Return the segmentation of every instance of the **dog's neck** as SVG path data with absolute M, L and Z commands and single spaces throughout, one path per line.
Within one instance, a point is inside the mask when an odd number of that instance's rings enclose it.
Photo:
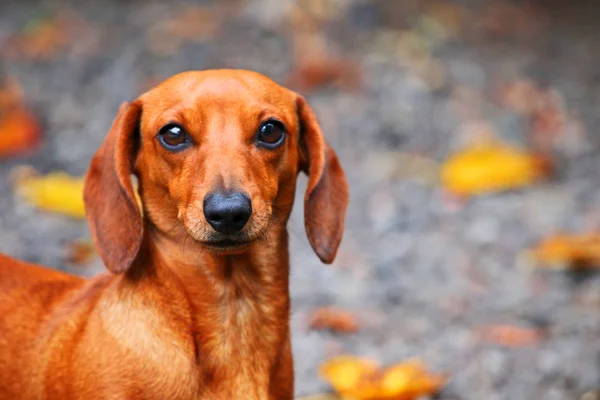
M 263 380 L 268 380 L 268 371 L 275 367 L 283 349 L 289 345 L 289 261 L 287 232 L 283 229 L 278 232 L 271 232 L 268 241 L 254 243 L 246 252 L 239 254 L 222 255 L 199 249 L 189 244 L 175 243 L 155 232 L 150 231 L 141 251 L 143 263 L 156 269 L 155 273 L 163 280 L 165 275 L 170 275 L 186 297 L 191 311 L 191 330 L 193 334 L 198 358 L 202 358 L 202 367 L 205 371 L 204 376 L 215 376 L 215 381 L 227 382 L 222 375 L 230 375 L 237 385 L 248 388 L 265 387 Z

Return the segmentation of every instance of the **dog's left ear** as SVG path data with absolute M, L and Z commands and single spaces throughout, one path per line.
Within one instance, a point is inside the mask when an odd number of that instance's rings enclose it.
M 347 181 L 339 161 L 333 149 L 328 145 L 323 136 L 315 114 L 304 98 L 298 95 L 297 102 L 297 107 L 300 123 L 300 139 L 301 153 L 300 168 L 309 176 L 305 199 L 305 227 L 310 244 L 323 263 L 331 264 L 334 260 L 343 235 L 345 215 L 349 196 Z
M 122 105 L 103 144 L 93 157 L 85 179 L 84 198 L 86 214 L 96 247 L 107 268 L 114 273 L 120 273 L 129 269 L 139 251 L 142 240 L 143 227 L 141 214 L 133 190 L 131 176 L 138 144 L 135 134 L 138 129 L 141 112 L 141 105 L 138 101 Z

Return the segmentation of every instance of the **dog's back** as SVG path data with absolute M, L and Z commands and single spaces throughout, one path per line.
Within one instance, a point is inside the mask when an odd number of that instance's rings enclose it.
M 30 389 L 31 380 L 35 378 L 33 373 L 41 360 L 36 348 L 40 331 L 47 320 L 48 315 L 73 291 L 82 286 L 84 280 L 60 272 L 15 260 L 0 253 L 0 376 L 4 377 L 0 388 L 0 399 L 14 399 L 19 398 Z M 24 378 L 23 373 L 29 375 Z

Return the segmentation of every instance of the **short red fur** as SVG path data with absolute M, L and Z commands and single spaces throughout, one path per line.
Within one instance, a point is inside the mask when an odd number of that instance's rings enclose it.
M 294 381 L 289 324 L 289 259 L 286 226 L 292 209 L 297 175 L 302 170 L 309 176 L 305 200 L 305 225 L 310 244 L 323 262 L 332 263 L 341 240 L 348 197 L 347 183 L 337 157 L 323 137 L 315 115 L 304 98 L 257 73 L 239 70 L 181 72 L 121 108 L 104 143 L 93 157 L 86 179 L 84 197 L 88 219 L 97 249 L 110 273 L 86 280 L 0 255 L 0 399 L 26 400 L 165 399 L 293 399 Z M 202 211 L 206 195 L 217 190 L 236 190 L 245 193 L 252 203 L 252 215 L 237 237 L 244 242 L 221 248 L 212 244 L 215 234 Z M 273 117 L 285 125 L 284 143 L 277 148 L 267 149 L 256 145 L 256 132 L 264 119 Z M 160 129 L 171 122 L 184 127 L 193 145 L 179 152 L 168 151 L 157 139 Z M 130 175 L 137 176 L 142 207 L 138 205 Z

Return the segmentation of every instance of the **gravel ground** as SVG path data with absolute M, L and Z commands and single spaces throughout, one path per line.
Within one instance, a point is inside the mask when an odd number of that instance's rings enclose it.
M 2 52 L 4 70 L 21 81 L 28 101 L 43 121 L 45 132 L 44 146 L 31 156 L 0 161 L 0 252 L 88 276 L 103 269 L 98 259 L 85 267 L 68 265 L 66 247 L 71 240 L 90 237 L 85 223 L 35 211 L 13 199 L 8 175 L 14 166 L 28 163 L 43 171 L 58 169 L 83 175 L 92 155 L 102 141 L 121 101 L 133 98 L 152 82 L 182 70 L 227 67 L 255 69 L 284 83 L 299 62 L 310 58 L 322 47 L 344 65 L 360 68 L 361 86 L 301 87 L 319 116 L 326 136 L 343 161 L 351 188 L 351 201 L 341 253 L 333 266 L 323 266 L 312 253 L 303 232 L 301 195 L 290 225 L 292 244 L 293 348 L 295 355 L 297 392 L 299 396 L 328 391 L 328 385 L 318 378 L 318 365 L 337 352 L 369 356 L 387 364 L 418 355 L 435 371 L 448 372 L 451 380 L 439 399 L 577 399 L 586 391 L 600 388 L 600 279 L 599 275 L 527 270 L 518 255 L 544 237 L 556 231 L 590 231 L 600 227 L 600 166 L 596 158 L 600 138 L 595 131 L 600 103 L 596 7 L 555 2 L 518 2 L 520 12 L 512 15 L 504 2 L 463 2 L 465 15 L 456 23 L 456 3 L 423 1 L 300 1 L 321 30 L 318 35 L 299 34 L 290 21 L 290 1 L 272 0 L 221 2 L 217 15 L 192 24 L 177 21 L 201 40 L 181 40 L 163 33 L 171 29 L 160 21 L 176 17 L 190 2 L 124 1 L 5 1 L 0 8 L 0 42 L 6 51 L 22 27 L 32 19 L 68 10 L 86 22 L 68 26 L 75 39 L 46 61 Z M 529 120 L 498 102 L 497 85 L 525 78 L 557 93 L 575 123 L 550 146 L 559 166 L 557 177 L 529 188 L 460 202 L 452 200 L 431 177 L 431 170 L 462 144 L 486 129 L 519 146 L 531 145 Z M 353 336 L 306 330 L 306 317 L 315 307 L 333 305 L 354 311 L 361 320 L 363 329 Z M 547 337 L 534 347 L 507 348 L 478 340 L 477 328 L 489 324 L 506 324 L 545 329 Z M 445 17 L 446 31 L 431 23 L 432 8 Z M 473 129 L 473 120 L 484 121 L 491 127 Z M 408 53 L 403 46 L 406 40 L 414 44 Z

